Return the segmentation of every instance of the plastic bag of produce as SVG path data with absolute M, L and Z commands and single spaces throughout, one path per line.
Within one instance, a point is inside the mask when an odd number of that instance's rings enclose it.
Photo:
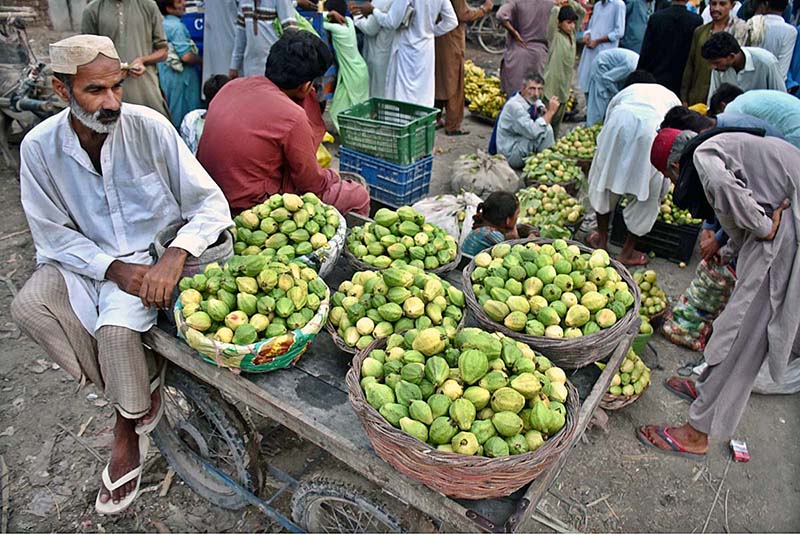
M 473 193 L 469 192 L 464 192 L 458 195 L 441 195 L 425 198 L 415 203 L 412 208 L 424 216 L 426 222 L 438 226 L 455 239 L 460 246 L 471 231 L 473 218 L 482 199 Z
M 695 351 L 702 351 L 705 347 L 708 338 L 710 334 L 710 324 L 704 323 L 700 329 L 689 331 L 681 326 L 682 321 L 675 321 L 673 314 L 669 313 L 661 328 L 662 334 L 671 342 Z
M 514 193 L 523 186 L 522 180 L 510 166 L 502 155 L 491 155 L 479 149 L 476 153 L 459 157 L 452 165 L 452 175 L 451 190 L 456 191 L 462 191 L 471 192 L 482 198 L 486 197 L 494 191 L 505 191 Z

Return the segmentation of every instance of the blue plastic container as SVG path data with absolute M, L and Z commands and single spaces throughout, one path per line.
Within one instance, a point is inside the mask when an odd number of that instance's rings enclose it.
M 340 170 L 357 173 L 365 178 L 370 188 L 370 196 L 374 199 L 390 206 L 397 207 L 404 205 L 409 205 L 427 195 L 429 191 L 433 164 L 433 156 L 429 155 L 409 165 L 400 165 L 386 161 L 340 146 L 339 150 Z

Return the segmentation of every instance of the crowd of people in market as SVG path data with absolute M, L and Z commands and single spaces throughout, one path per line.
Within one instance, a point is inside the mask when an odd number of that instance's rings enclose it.
M 738 283 L 705 351 L 708 366 L 697 381 L 673 380 L 667 387 L 692 400 L 688 423 L 680 427 L 646 426 L 638 430 L 640 440 L 663 451 L 698 456 L 706 454 L 709 436 L 731 437 L 742 415 L 755 378 L 764 361 L 777 381 L 798 349 L 800 270 L 797 235 L 800 230 L 800 51 L 794 7 L 786 0 L 710 0 L 703 10 L 687 0 L 598 0 L 592 6 L 578 0 L 506 0 L 496 11 L 491 0 L 471 9 L 464 0 L 377 0 L 366 2 L 325 1 L 324 29 L 331 41 L 325 42 L 297 9 L 318 9 L 308 0 L 206 1 L 204 50 L 201 55 L 181 20 L 186 0 L 91 0 L 83 14 L 82 33 L 50 45 L 54 90 L 70 107 L 34 128 L 21 144 L 21 199 L 36 248 L 39 267 L 14 301 L 11 312 L 23 331 L 78 381 L 95 383 L 113 401 L 117 414 L 114 445 L 96 501 L 97 512 L 112 514 L 125 509 L 135 498 L 151 431 L 163 412 L 164 363 L 141 344 L 141 334 L 155 324 L 158 310 L 168 308 L 187 256 L 200 256 L 232 222 L 231 217 L 276 193 L 313 193 L 343 213 L 369 214 L 370 198 L 366 187 L 320 165 L 315 155 L 327 129 L 316 83 L 336 61 L 338 82 L 327 112 L 336 130 L 340 113 L 374 96 L 441 108 L 444 135 L 463 135 L 466 23 L 494 15 L 509 34 L 499 76 L 508 100 L 496 122 L 491 148 L 519 169 L 527 157 L 554 144 L 573 82 L 585 96 L 587 124 L 604 123 L 588 179 L 588 201 L 597 215 L 597 230 L 585 239 L 594 248 L 607 248 L 610 216 L 622 198 L 628 235 L 618 259 L 628 265 L 643 265 L 648 257 L 636 248 L 637 239 L 651 231 L 670 183 L 675 183 L 674 199 L 705 220 L 701 241 L 702 257 L 719 263 L 737 259 Z M 514 238 L 519 207 L 512 194 L 487 197 L 464 246 L 475 247 Z M 160 259 L 150 258 L 149 247 L 159 230 L 176 221 L 186 221 Z M 581 47 L 576 80 L 572 74 Z

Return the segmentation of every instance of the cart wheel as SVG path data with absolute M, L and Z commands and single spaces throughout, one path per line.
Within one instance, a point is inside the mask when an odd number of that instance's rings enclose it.
M 164 391 L 165 413 L 160 423 L 153 433 L 154 441 L 174 471 L 198 494 L 218 506 L 228 509 L 241 509 L 250 503 L 243 498 L 222 479 L 205 469 L 203 463 L 209 463 L 250 491 L 258 492 L 257 445 L 238 410 L 226 401 L 216 389 L 194 378 L 173 365 L 169 369 Z
M 369 488 L 369 484 L 357 475 L 340 470 L 333 470 L 326 473 L 317 473 L 304 479 L 294 492 L 292 499 L 292 520 L 310 533 L 397 533 L 406 531 L 396 517 L 389 512 L 386 504 L 376 497 L 378 492 Z
M 479 44 L 486 52 L 494 54 L 501 54 L 505 51 L 506 35 L 506 31 L 498 21 L 494 14 L 489 14 L 481 19 L 478 24 L 477 31 Z

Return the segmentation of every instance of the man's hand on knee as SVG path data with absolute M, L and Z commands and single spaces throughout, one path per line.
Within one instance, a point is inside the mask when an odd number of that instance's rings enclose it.
M 185 250 L 175 247 L 169 247 L 159 260 L 147 273 L 144 277 L 138 294 L 145 306 L 165 309 L 169 307 L 173 291 L 181 276 L 186 258 L 188 254 Z
M 106 273 L 106 279 L 116 283 L 121 290 L 132 295 L 138 296 L 144 279 L 147 274 L 151 269 L 151 266 L 140 264 L 125 263 L 116 259 L 109 267 Z

